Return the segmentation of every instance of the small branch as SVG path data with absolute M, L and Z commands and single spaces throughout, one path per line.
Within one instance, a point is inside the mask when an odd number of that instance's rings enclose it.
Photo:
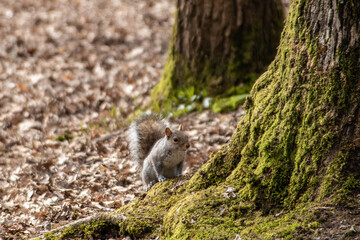
M 92 223 L 90 222 L 99 221 L 103 221 L 114 224 L 115 225 L 118 221 L 123 220 L 127 219 L 126 218 L 123 213 L 118 214 L 104 213 L 100 213 L 84 218 L 80 219 L 70 223 L 51 230 L 45 233 L 39 235 L 31 239 L 32 240 L 39 239 L 44 239 L 44 235 L 50 233 L 55 233 L 60 232 L 65 229 L 70 227 L 73 228 L 77 228 L 82 225 L 87 224 L 85 225 L 89 225 Z
M 96 143 L 100 142 L 103 142 L 108 140 L 116 136 L 120 135 L 121 131 L 122 131 L 124 130 L 120 130 L 118 131 L 109 133 L 94 139 L 92 140 L 95 141 Z

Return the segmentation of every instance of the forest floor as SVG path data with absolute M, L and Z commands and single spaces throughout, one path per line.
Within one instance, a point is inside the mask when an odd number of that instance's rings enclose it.
M 101 212 L 110 212 L 131 201 L 145 192 L 134 163 L 130 159 L 126 138 L 128 119 L 137 107 L 149 100 L 150 91 L 160 78 L 165 63 L 174 12 L 174 1 L 170 0 L 105 0 L 0 0 L 0 235 L 0 239 L 26 239 L 81 218 Z M 244 111 L 240 108 L 234 112 L 218 114 L 207 111 L 200 113 L 192 113 L 174 120 L 174 123 L 182 123 L 191 140 L 191 146 L 186 157 L 185 174 L 191 174 L 208 159 L 209 154 L 216 151 L 229 140 Z M 325 230 L 320 239 L 335 239 L 346 231 L 360 231 L 349 223 L 354 213 L 326 216 Z
M 28 238 L 78 219 L 100 212 L 112 211 L 129 202 L 144 192 L 135 164 L 130 161 L 126 138 L 127 119 L 139 105 L 149 100 L 149 93 L 160 77 L 165 63 L 174 12 L 174 1 L 90 0 L 1 0 L 0 5 L 0 184 L 0 239 L 15 239 Z M 175 120 L 182 123 L 190 138 L 191 145 L 186 158 L 185 174 L 190 174 L 208 159 L 209 153 L 217 151 L 230 138 L 243 111 L 224 114 L 214 114 L 209 111 L 194 113 Z

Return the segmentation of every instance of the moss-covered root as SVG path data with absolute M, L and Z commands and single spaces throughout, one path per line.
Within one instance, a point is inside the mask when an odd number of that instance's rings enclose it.
M 156 234 L 155 228 L 159 228 L 159 224 L 154 217 L 147 215 L 150 212 L 134 214 L 137 211 L 132 211 L 131 205 L 127 206 L 127 210 L 120 211 L 120 213 L 103 213 L 82 219 L 58 228 L 52 230 L 40 236 L 32 239 L 58 240 L 67 239 L 105 239 L 129 236 L 133 238 L 144 238 L 151 233 L 151 235 Z M 151 209 L 155 212 L 156 208 Z M 126 216 L 123 212 L 127 213 Z
M 95 238 L 102 238 L 106 236 L 114 236 L 119 235 L 119 231 L 118 222 L 123 219 L 123 215 L 119 214 L 100 213 L 86 218 L 81 219 L 60 227 L 52 230 L 37 237 L 32 239 L 44 239 L 48 240 L 52 239 L 56 240 L 65 239 L 88 239 L 92 237 Z

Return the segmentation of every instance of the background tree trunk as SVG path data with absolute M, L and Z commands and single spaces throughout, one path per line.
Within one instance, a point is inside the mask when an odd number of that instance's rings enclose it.
M 358 224 L 360 183 L 360 44 L 360 2 L 325 0 L 314 1 L 294 0 L 291 5 L 289 15 L 276 58 L 265 73 L 257 80 L 246 102 L 247 113 L 240 122 L 232 140 L 217 153 L 190 179 L 174 179 L 154 185 L 144 198 L 122 208 L 116 213 L 121 216 L 117 223 L 121 234 L 147 238 L 159 236 L 171 239 L 233 239 L 238 236 L 244 239 L 304 238 L 327 237 L 333 239 L 341 239 L 349 236 L 354 239 L 359 237 L 359 231 L 342 230 L 338 226 L 329 230 L 328 226 L 345 219 L 349 226 Z M 335 233 L 332 229 L 340 229 Z
M 284 19 L 284 9 L 280 0 L 261 1 L 239 0 L 235 1 L 199 0 L 177 0 L 176 20 L 173 29 L 173 33 L 167 63 L 161 81 L 155 88 L 152 95 L 153 99 L 157 104 L 160 100 L 161 106 L 172 103 L 172 104 L 187 103 L 196 96 L 201 97 L 220 95 L 249 92 L 251 86 L 259 74 L 263 73 L 270 62 L 274 58 L 279 41 Z

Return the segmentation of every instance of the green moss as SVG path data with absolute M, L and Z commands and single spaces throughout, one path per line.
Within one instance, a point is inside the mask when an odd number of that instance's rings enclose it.
M 77 227 L 68 227 L 56 233 L 57 232 L 51 232 L 44 234 L 44 239 L 49 240 L 74 239 L 86 239 L 103 237 L 116 235 L 117 233 L 118 228 L 116 226 L 109 222 L 102 220 L 97 220 L 99 221 L 94 220 L 89 224 L 83 224 Z
M 57 235 L 53 232 L 48 232 L 50 233 L 46 233 L 45 232 L 44 237 L 46 240 L 50 240 L 57 239 L 56 236 Z
M 150 218 L 144 219 L 133 217 L 129 217 L 126 221 L 122 222 L 120 226 L 120 233 L 124 235 L 128 235 L 132 237 L 139 236 L 137 237 L 142 236 L 152 232 L 152 230 L 159 226 Z
M 172 86 L 172 82 L 171 78 L 174 76 L 172 76 L 175 66 L 176 62 L 171 55 L 168 59 L 163 71 L 163 73 L 160 81 L 153 89 L 151 94 L 151 98 L 154 99 L 152 108 L 157 112 L 161 112 L 162 110 L 163 109 L 170 110 L 172 106 L 171 105 L 171 101 L 172 97 L 170 96 L 170 92 L 173 87 Z
M 74 220 L 75 220 L 79 217 L 80 213 L 76 211 L 74 211 L 71 218 Z
M 310 223 L 306 226 L 310 229 L 315 229 L 319 227 L 319 222 L 315 221 Z
M 165 231 L 167 239 L 214 239 L 233 238 L 238 234 L 244 239 L 258 239 L 261 235 L 261 239 L 273 239 L 278 237 L 291 239 L 293 235 L 301 228 L 303 232 L 312 231 L 320 225 L 315 221 L 311 221 L 311 216 L 310 205 L 304 205 L 292 211 L 285 213 L 265 215 L 260 211 L 256 211 L 253 207 L 248 208 L 244 213 L 237 210 L 241 209 L 242 202 L 237 198 L 231 200 L 224 198 L 215 188 L 211 188 L 187 197 L 187 198 L 180 201 L 171 208 L 164 221 Z M 207 195 L 205 203 L 203 194 Z M 236 205 L 237 211 L 233 210 Z M 234 212 L 238 212 L 234 217 Z M 187 214 L 180 214 L 185 212 Z
M 67 130 L 65 131 L 54 140 L 62 142 L 65 141 L 71 141 L 73 139 L 73 135 L 72 135 L 71 131 Z
M 248 96 L 248 94 L 244 94 L 240 95 L 235 95 L 230 97 L 224 98 L 216 99 L 213 105 L 212 104 L 212 109 L 215 113 L 218 112 L 222 112 L 226 110 L 236 110 L 237 107 L 245 101 L 246 96 Z

